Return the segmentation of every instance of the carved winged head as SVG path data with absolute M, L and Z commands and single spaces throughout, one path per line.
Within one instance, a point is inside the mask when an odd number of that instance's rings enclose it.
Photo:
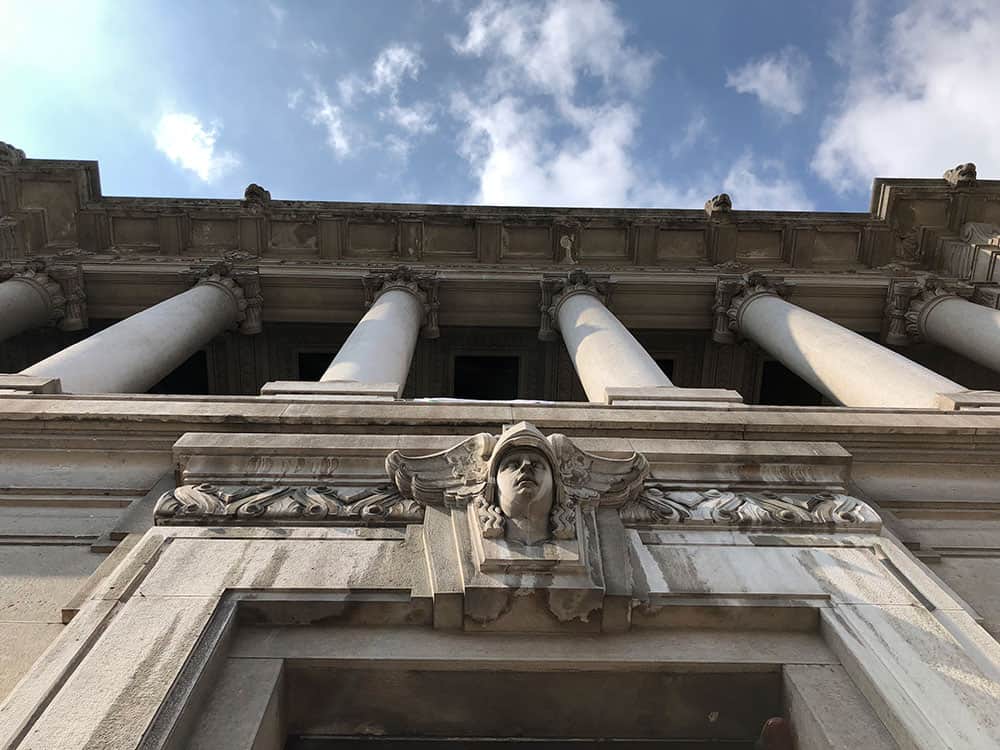
M 444 451 L 426 456 L 408 456 L 395 450 L 386 457 L 386 471 L 404 497 L 425 504 L 461 507 L 471 506 L 484 536 L 532 545 L 549 539 L 575 539 L 577 534 L 578 507 L 619 506 L 637 495 L 648 472 L 648 464 L 642 455 L 634 453 L 625 458 L 606 458 L 581 451 L 569 437 L 557 434 L 546 436 L 530 423 L 522 422 L 506 428 L 498 438 L 485 432 L 473 436 Z
M 975 184 L 977 177 L 977 169 L 975 163 L 964 163 L 946 171 L 943 176 L 945 180 L 954 186 L 962 184 Z

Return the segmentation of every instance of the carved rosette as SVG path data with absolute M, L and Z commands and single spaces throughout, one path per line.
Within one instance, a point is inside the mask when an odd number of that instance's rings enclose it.
M 593 277 L 582 270 L 574 270 L 565 276 L 544 278 L 541 282 L 540 324 L 538 338 L 543 341 L 553 341 L 557 339 L 558 323 L 558 310 L 562 303 L 571 296 L 578 294 L 587 294 L 600 300 L 604 305 L 608 305 L 610 293 L 610 281 L 606 278 Z
M 916 343 L 924 337 L 926 318 L 936 305 L 948 298 L 970 298 L 974 291 L 972 287 L 957 281 L 946 281 L 932 277 L 920 279 L 898 279 L 891 282 L 887 296 L 886 311 L 886 329 L 885 340 L 888 345 L 900 346 Z
M 717 282 L 716 292 L 713 308 L 714 319 L 713 332 L 713 340 L 718 343 L 735 343 L 740 335 L 740 320 L 743 310 L 748 302 L 761 296 L 771 296 L 786 297 L 789 288 L 782 279 L 770 279 L 759 273 L 750 273 L 739 277 L 720 277 Z
M 263 299 L 260 286 L 259 275 L 256 270 L 234 268 L 231 264 L 222 262 L 200 269 L 193 269 L 192 273 L 198 285 L 206 284 L 215 286 L 225 291 L 232 296 L 238 310 L 237 321 L 239 332 L 248 335 L 259 334 L 262 330 L 262 321 L 261 316 Z
M 851 532 L 879 532 L 882 524 L 878 514 L 864 501 L 848 495 L 836 493 L 813 493 L 741 492 L 712 489 L 697 491 L 677 489 L 661 484 L 649 483 L 637 498 L 620 509 L 622 520 L 628 525 L 657 525 L 691 527 L 711 527 L 724 526 L 761 530 L 790 530 L 794 529 Z
M 415 501 L 406 499 L 392 486 L 375 487 L 346 492 L 327 486 L 222 486 L 203 483 L 195 485 L 185 485 L 166 492 L 159 498 L 154 511 L 155 522 L 160 525 L 179 524 L 206 524 L 259 523 L 269 525 L 336 524 L 397 524 L 418 523 L 423 520 L 423 507 Z
M 383 294 L 392 289 L 407 291 L 416 297 L 420 302 L 424 311 L 422 334 L 427 339 L 437 339 L 440 335 L 438 324 L 438 311 L 439 307 L 438 292 L 439 279 L 435 273 L 417 272 L 407 266 L 401 265 L 391 270 L 366 274 L 362 280 L 365 292 L 365 306 L 370 307 Z

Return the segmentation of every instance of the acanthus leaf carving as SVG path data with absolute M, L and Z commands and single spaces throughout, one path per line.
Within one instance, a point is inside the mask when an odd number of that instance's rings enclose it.
M 878 532 L 881 528 L 881 520 L 872 508 L 860 499 L 842 493 L 778 493 L 769 491 L 749 492 L 709 489 L 700 491 L 673 488 L 660 484 L 648 484 L 637 498 L 621 508 L 623 523 L 636 525 L 701 526 L 726 526 L 757 529 L 786 529 L 796 528 L 858 532 Z
M 366 488 L 347 493 L 329 486 L 232 486 L 203 483 L 194 485 L 182 485 L 161 495 L 153 513 L 157 523 L 206 523 L 221 524 L 257 521 L 272 524 L 291 524 L 315 522 L 386 523 L 419 523 L 423 518 L 423 508 L 419 503 L 405 498 L 392 486 Z
M 438 294 L 439 280 L 436 273 L 417 271 L 404 264 L 391 269 L 369 273 L 362 277 L 365 295 L 365 306 L 370 307 L 384 293 L 393 289 L 399 289 L 413 294 L 420 302 L 424 311 L 422 334 L 427 339 L 437 339 L 440 335 L 438 320 L 439 301 Z
M 713 340 L 718 343 L 734 343 L 738 340 L 740 333 L 739 319 L 741 310 L 748 301 L 763 295 L 786 297 L 790 286 L 781 278 L 769 278 L 758 272 L 751 272 L 738 277 L 720 276 L 717 281 L 715 298 L 713 304 Z
M 543 341 L 552 341 L 557 338 L 558 324 L 558 309 L 564 300 L 575 294 L 588 294 L 600 300 L 602 304 L 608 305 L 611 287 L 610 282 L 606 277 L 595 277 L 580 269 L 574 269 L 565 275 L 545 277 L 541 282 L 540 322 L 538 338 Z

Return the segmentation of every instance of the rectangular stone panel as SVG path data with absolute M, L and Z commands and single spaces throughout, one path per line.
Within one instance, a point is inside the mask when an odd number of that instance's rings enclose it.
M 435 258 L 439 257 L 472 258 L 476 257 L 476 228 L 474 224 L 424 224 L 424 255 L 428 258 Z
M 236 248 L 238 244 L 238 222 L 234 219 L 191 219 L 191 246 L 196 247 L 227 247 Z
M 845 265 L 855 263 L 858 258 L 858 254 L 860 234 L 854 231 L 843 232 L 837 231 L 815 231 L 811 262 L 817 264 Z
M 397 228 L 395 222 L 364 223 L 351 221 L 348 225 L 348 245 L 345 257 L 394 257 L 396 253 Z
M 748 262 L 767 262 L 778 261 L 782 259 L 782 233 L 778 231 L 750 230 L 743 230 L 738 232 L 736 258 Z
M 305 255 L 312 256 L 317 254 L 319 238 L 316 223 L 285 220 L 271 220 L 270 225 L 270 231 L 269 254 Z
M 118 247 L 156 247 L 159 243 L 159 223 L 157 217 L 134 217 L 112 216 L 111 224 L 112 245 Z
M 20 184 L 20 203 L 23 208 L 33 208 L 44 209 L 47 234 L 50 242 L 65 242 L 73 240 L 76 236 L 76 213 L 79 207 L 76 186 L 72 181 L 53 179 L 23 179 Z
M 627 260 L 630 256 L 628 241 L 628 227 L 590 227 L 582 230 L 581 237 L 580 258 L 587 260 Z
M 542 260 L 547 261 L 552 260 L 551 228 L 547 226 L 535 225 L 517 225 L 505 224 L 502 231 L 501 244 L 501 260 Z
M 656 255 L 656 260 L 658 264 L 701 262 L 707 262 L 707 252 L 704 232 L 700 230 L 671 230 L 662 228 L 657 232 Z

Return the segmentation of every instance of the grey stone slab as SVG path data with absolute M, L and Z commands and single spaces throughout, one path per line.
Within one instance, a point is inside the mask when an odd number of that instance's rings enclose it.
M 285 740 L 281 718 L 278 710 L 282 701 L 282 681 L 283 659 L 229 658 L 225 663 L 211 690 L 207 701 L 185 746 L 191 750 L 280 750 Z
M 783 670 L 785 707 L 799 748 L 811 750 L 897 750 L 898 745 L 842 667 L 838 665 L 787 665 Z
M 2 703 L 40 655 L 62 631 L 62 625 L 53 623 L 25 622 L 0 622 L 0 642 L 8 645 L 0 651 L 0 703 Z
M 33 622 L 62 624 L 61 609 L 74 595 L 103 560 L 103 556 L 91 553 L 88 547 L 47 545 L 1 545 L 0 550 L 0 622 Z

